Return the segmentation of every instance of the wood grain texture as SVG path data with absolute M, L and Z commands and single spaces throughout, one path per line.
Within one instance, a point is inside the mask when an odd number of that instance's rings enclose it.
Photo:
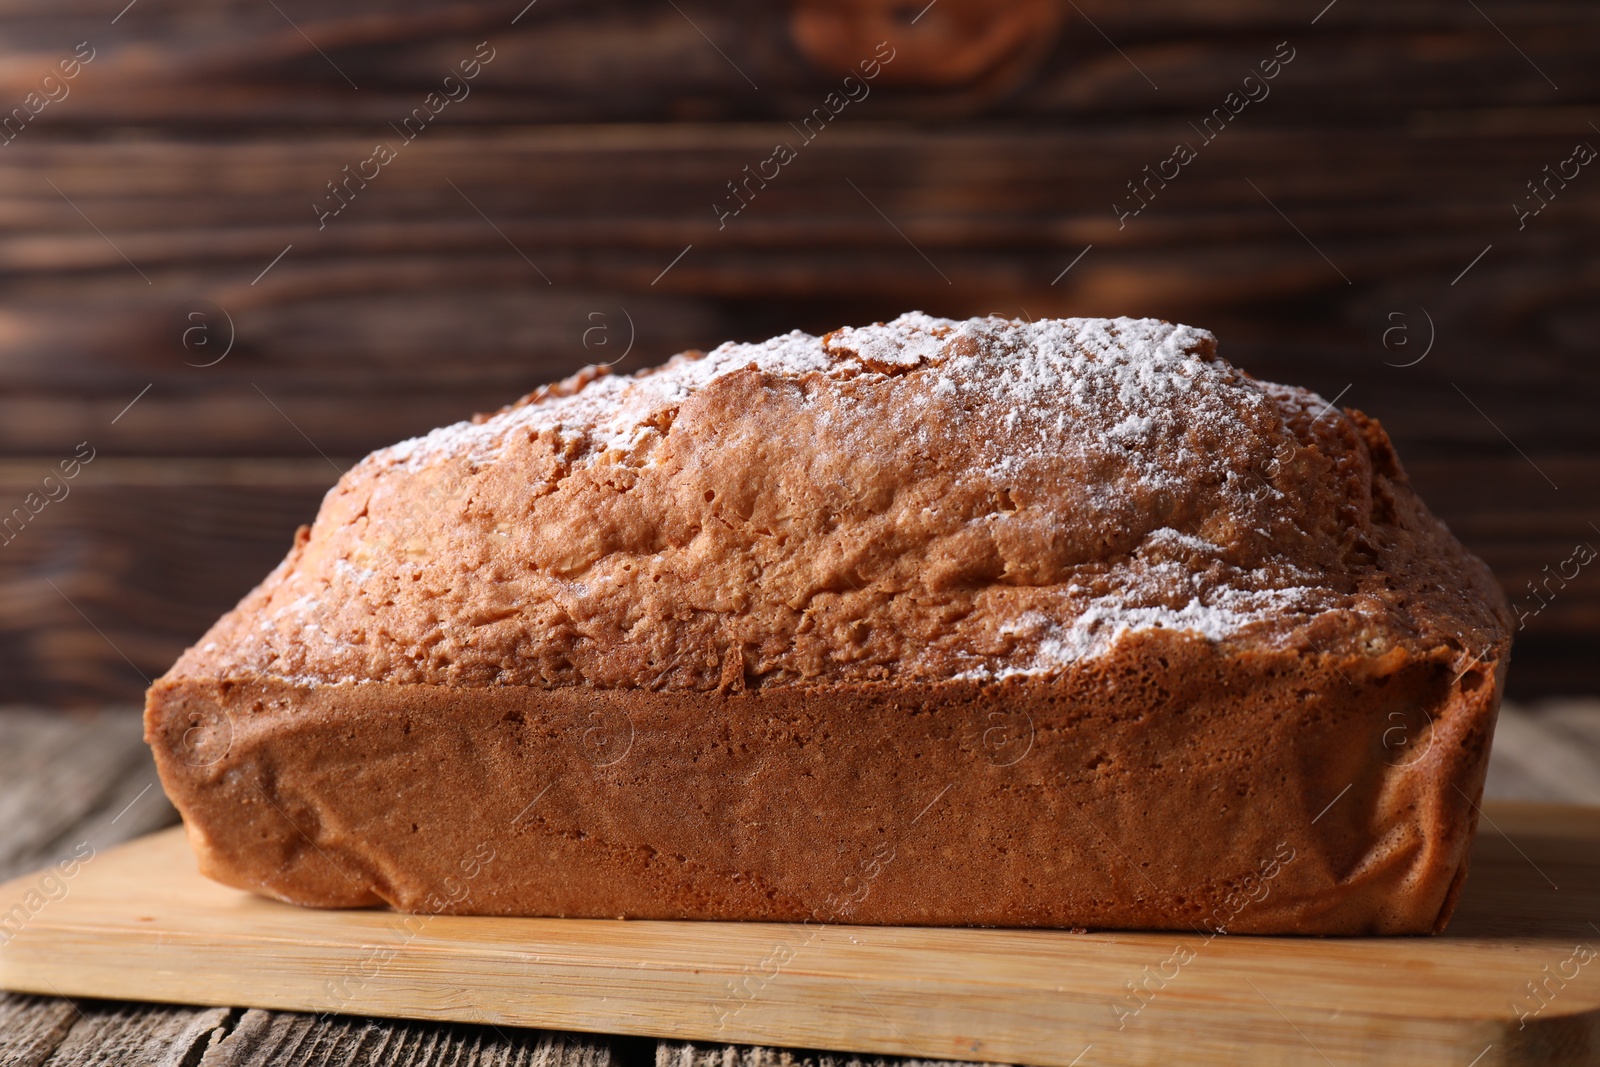
M 224 1008 L 157 1007 L 122 1003 L 76 1006 L 77 1021 L 48 1062 L 94 1067 L 116 1067 L 131 1063 L 149 1064 L 153 1067 L 188 1067 L 216 1041 L 220 1039 L 233 1012 Z
M 190 0 L 147 0 L 112 26 L 103 6 L 84 2 L 0 10 L 0 35 L 12 60 L 0 75 L 7 96 L 20 96 L 57 57 L 87 38 L 98 52 L 50 124 L 69 128 L 131 122 L 197 126 L 378 123 L 403 113 L 482 39 L 500 49 L 454 122 L 501 123 L 749 119 L 808 109 L 837 79 L 811 68 L 791 39 L 788 3 L 741 4 L 733 0 L 681 0 L 678 9 L 641 0 L 543 0 L 516 20 L 523 3 L 352 3 L 330 11 L 303 0 L 266 7 L 237 1 L 202 7 Z M 1596 86 L 1585 37 L 1597 27 L 1593 7 L 1574 0 L 1527 5 L 1487 2 L 1493 24 L 1468 5 L 1418 0 L 1401 5 L 1341 4 L 1311 28 L 1311 12 L 1257 0 L 1210 3 L 1170 0 L 1133 9 L 1104 0 L 1083 0 L 1066 8 L 1067 24 L 1041 67 L 1022 83 L 883 95 L 894 111 L 907 115 L 1060 118 L 1109 117 L 1211 105 L 1218 68 L 1244 73 L 1277 40 L 1315 41 L 1322 48 L 1308 63 L 1294 109 L 1303 113 L 1372 109 L 1397 117 L 1411 109 L 1547 100 L 1550 86 L 1494 29 L 1500 25 L 1565 92 L 1580 95 Z M 922 28 L 938 27 L 937 6 Z M 917 46 L 909 26 L 900 44 Z
M 243 1067 L 267 1064 L 284 1067 L 388 1067 L 392 1065 L 449 1065 L 463 1067 L 614 1067 L 611 1045 L 600 1039 L 515 1029 L 509 1031 L 490 1026 L 452 1025 L 338 1017 L 334 1018 L 250 1009 L 238 1012 L 235 1024 L 206 1050 L 198 1067 Z
M 1574 804 L 1600 805 L 1600 700 L 1556 701 L 1524 707 L 1504 706 L 1497 724 L 1485 792 L 1487 796 L 1513 800 L 1558 801 Z
M 0 1061 L 14 1067 L 38 1067 L 48 1061 L 68 1035 L 78 1018 L 79 1009 L 74 1001 L 62 998 L 21 995 L 0 991 Z
M 899 1067 L 942 1067 L 952 1061 L 890 1058 L 854 1053 L 782 1049 L 759 1046 L 711 1045 L 701 1043 L 665 1041 L 657 1042 L 654 1067 L 888 1067 L 893 1064 Z M 955 1067 L 969 1067 L 960 1061 L 953 1061 Z
M 61 861 L 87 845 L 100 850 L 175 822 L 177 817 L 160 788 L 153 763 L 142 740 L 142 725 L 131 707 L 103 713 L 66 716 L 22 708 L 0 710 L 0 877 L 9 878 Z M 178 1066 L 226 1013 L 182 1008 L 149 1009 L 0 993 L 0 1062 L 8 1065 L 154 1063 Z
M 153 760 L 142 739 L 142 724 L 132 708 L 115 709 L 101 714 L 55 715 L 33 709 L 0 706 L 0 878 L 8 879 L 66 858 L 82 843 L 103 849 L 176 822 L 178 817 L 160 788 Z
M 114 459 L 331 459 L 330 472 L 373 448 L 504 402 L 543 382 L 631 347 L 626 369 L 685 348 L 890 317 L 912 305 L 941 314 L 1154 314 L 1214 328 L 1228 356 L 1259 376 L 1305 384 L 1383 418 L 1428 500 L 1524 601 L 1594 528 L 1600 445 L 1594 420 L 1600 182 L 1584 175 L 1548 189 L 1550 205 L 1520 226 L 1512 204 L 1586 138 L 1600 75 L 1587 53 L 1598 16 L 1592 3 L 1337 5 L 1319 17 L 1259 0 L 1169 0 L 1134 10 L 1083 0 L 1032 76 L 1013 85 L 915 93 L 883 85 L 849 108 L 723 227 L 713 206 L 814 108 L 838 80 L 810 68 L 790 39 L 787 4 L 545 0 L 536 6 L 441 2 L 341 7 L 145 0 L 114 23 L 93 3 L 0 11 L 0 101 L 21 99 L 65 49 L 87 39 L 97 51 L 71 88 L 0 150 L 0 450 L 13 464 L 0 514 L 21 504 L 42 470 L 85 441 Z M 18 595 L 0 623 L 0 673 L 20 699 L 68 703 L 130 698 L 259 577 L 316 503 L 312 486 L 247 492 L 177 465 L 162 489 L 83 491 L 57 509 L 53 544 L 0 546 L 0 588 Z M 1509 681 L 1513 694 L 1596 691 L 1600 584 L 1586 572 L 1528 622 Z M 448 108 L 321 227 L 313 206 L 405 116 L 479 40 L 498 49 L 465 100 Z M 1296 51 L 1265 99 L 1249 107 L 1124 226 L 1112 207 L 1193 129 L 1282 40 Z M 40 576 L 61 577 L 84 612 L 42 602 Z
M 11 699 L 94 704 L 95 692 L 125 691 L 130 704 L 215 617 L 217 601 L 242 595 L 282 558 L 296 526 L 313 516 L 322 495 L 338 475 L 321 457 L 272 463 L 241 461 L 207 464 L 155 463 L 99 458 L 81 471 L 67 498 L 49 505 L 0 551 L 0 667 L 15 680 L 8 688 Z M 39 467 L 24 462 L 12 489 L 38 484 Z
M 11 988 L 221 1004 L 348 1012 L 709 1040 L 834 1047 L 907 1056 L 1068 1065 L 1091 1045 L 1100 1063 L 1149 1063 L 1184 1047 L 1192 1062 L 1462 1063 L 1492 1045 L 1491 1063 L 1586 1063 L 1600 1041 L 1600 971 L 1571 956 L 1596 938 L 1590 919 L 1600 908 L 1600 809 L 1491 805 L 1458 915 L 1447 934 L 1430 939 L 1207 938 L 1195 935 L 865 927 L 802 928 L 788 925 L 399 916 L 379 911 L 314 911 L 272 902 L 210 883 L 197 874 L 180 830 L 169 830 L 104 853 L 73 876 L 70 894 L 37 911 L 0 953 L 0 982 Z M 1123 987 L 1177 952 L 1184 963 L 1137 999 Z M 1561 982 L 1537 999 L 1522 987 L 1565 962 Z M 22 897 L 29 880 L 0 888 L 0 903 Z M 181 1036 L 206 1025 L 197 1017 L 172 1022 Z
M 224 1008 L 200 1008 L 0 993 L 0 1062 L 10 1067 L 84 1067 L 138 1064 L 156 1067 L 436 1067 L 621 1067 L 612 1047 L 626 1042 L 489 1025 L 445 1024 Z

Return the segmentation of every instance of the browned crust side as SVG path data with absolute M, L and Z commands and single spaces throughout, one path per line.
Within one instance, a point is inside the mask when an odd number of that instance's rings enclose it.
M 410 911 L 563 916 L 1226 930 L 1256 933 L 1419 934 L 1443 929 L 1460 888 L 1506 665 L 1503 645 L 1472 664 L 1465 655 L 1338 657 L 1281 651 L 1225 652 L 1195 637 L 1156 630 L 1127 636 L 1114 656 L 1076 665 L 1054 679 L 775 688 L 715 693 L 370 684 L 303 687 L 279 680 L 232 682 L 192 676 L 160 681 L 150 692 L 145 725 L 168 793 L 183 813 L 204 874 L 232 885 L 318 907 L 388 903 Z

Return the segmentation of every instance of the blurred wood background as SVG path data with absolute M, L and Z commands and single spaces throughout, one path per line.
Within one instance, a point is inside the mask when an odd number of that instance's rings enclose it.
M 1526 615 L 1511 675 L 1512 694 L 1600 692 L 1600 575 L 1572 564 L 1575 546 L 1599 543 L 1600 172 L 1571 162 L 1578 143 L 1600 147 L 1600 8 L 1589 1 L 1157 0 L 1129 7 L 1099 0 L 738 3 L 680 0 L 353 3 L 67 0 L 0 8 L 0 265 L 0 518 L 26 508 L 0 544 L 0 691 L 8 701 L 79 705 L 131 698 L 276 562 L 339 472 L 368 450 L 500 404 L 591 361 L 646 367 L 681 349 L 887 318 L 911 307 L 945 315 L 1155 315 L 1213 328 L 1227 357 L 1260 376 L 1303 384 L 1382 418 L 1429 504 L 1492 566 Z M 896 56 L 811 142 L 794 130 L 885 39 Z M 1209 144 L 1194 129 L 1283 43 L 1294 56 Z M 1114 211 L 1181 140 L 1198 155 L 1122 225 Z M 784 141 L 796 157 L 722 227 L 715 208 Z M 399 127 L 472 58 L 493 55 L 410 142 Z M 45 478 L 86 441 L 95 457 L 45 505 Z M 370 170 L 379 141 L 396 157 Z M 61 60 L 93 54 L 65 79 Z

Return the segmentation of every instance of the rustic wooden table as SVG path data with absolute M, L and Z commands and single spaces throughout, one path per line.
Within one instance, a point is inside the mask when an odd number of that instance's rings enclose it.
M 318 1016 L 240 1008 L 205 1008 L 0 994 L 0 1063 L 12 1067 L 126 1064 L 215 1067 L 251 1064 L 294 1065 L 538 1065 L 542 1067 L 787 1067 L 790 1063 L 832 1067 L 914 1062 L 831 1053 L 339 1016 Z M 100 848 L 170 825 L 177 816 L 163 796 L 141 737 L 138 717 L 124 710 L 84 716 L 0 708 L 0 881 L 45 866 L 85 840 Z M 1503 711 L 1487 789 L 1492 796 L 1600 804 L 1600 701 L 1565 701 Z

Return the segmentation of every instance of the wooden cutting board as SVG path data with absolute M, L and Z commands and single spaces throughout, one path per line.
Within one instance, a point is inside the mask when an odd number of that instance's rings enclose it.
M 181 829 L 172 829 L 0 887 L 0 987 L 25 992 L 417 1018 L 1040 1065 L 1215 1063 L 1594 1064 L 1600 1054 L 1600 809 L 1502 804 L 1488 806 L 1462 904 L 1448 934 L 1438 938 L 1318 939 L 1036 931 L 403 916 L 383 910 L 317 911 L 280 904 L 216 885 L 199 876 Z

